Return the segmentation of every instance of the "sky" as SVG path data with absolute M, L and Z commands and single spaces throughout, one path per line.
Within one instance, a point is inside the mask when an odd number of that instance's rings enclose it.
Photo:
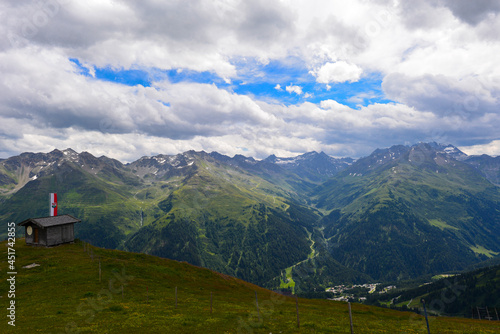
M 175 154 L 190 150 L 222 153 L 231 156 L 238 154 L 260 158 L 273 154 L 284 157 L 315 151 L 338 157 L 362 157 L 378 148 L 432 141 L 455 145 L 468 154 L 500 155 L 500 1 L 494 0 L 265 0 L 164 0 L 39 0 L 35 1 L 1 0 L 0 5 L 0 159 L 24 152 L 48 152 L 54 149 L 72 148 L 78 152 L 87 151 L 97 156 L 105 155 L 126 162 L 157 154 Z

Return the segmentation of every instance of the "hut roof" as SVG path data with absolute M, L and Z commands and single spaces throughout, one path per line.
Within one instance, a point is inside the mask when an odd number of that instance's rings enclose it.
M 18 226 L 24 226 L 31 222 L 32 223 L 40 227 L 46 228 L 47 227 L 62 225 L 73 223 L 81 222 L 82 221 L 70 215 L 66 214 L 67 215 L 54 216 L 38 218 L 32 218 L 25 220 L 22 222 L 18 223 Z

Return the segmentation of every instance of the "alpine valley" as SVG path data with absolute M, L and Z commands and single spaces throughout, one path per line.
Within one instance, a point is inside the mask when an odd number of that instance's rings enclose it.
M 356 160 L 348 158 L 337 159 L 322 153 L 311 152 L 292 158 L 270 157 L 260 160 L 238 155 L 230 157 L 221 154 L 189 151 L 181 154 L 144 157 L 127 164 L 105 157 L 96 157 L 86 152 L 78 153 L 70 149 L 41 153 L 24 153 L 0 161 L 0 221 L 18 222 L 31 217 L 48 216 L 48 193 L 58 192 L 59 212 L 73 215 L 83 221 L 76 225 L 76 236 L 97 246 L 150 254 L 202 266 L 270 288 L 290 288 L 303 292 L 339 284 L 405 280 L 427 275 L 462 270 L 500 255 L 500 157 L 468 156 L 452 145 L 421 143 L 413 146 L 400 145 L 374 151 L 370 156 Z

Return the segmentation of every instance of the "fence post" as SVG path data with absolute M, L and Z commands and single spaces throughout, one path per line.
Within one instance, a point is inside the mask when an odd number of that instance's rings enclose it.
M 349 318 L 350 322 L 350 328 L 351 334 L 353 334 L 354 333 L 353 326 L 352 313 L 351 308 L 351 304 L 349 301 L 348 303 Z
M 297 295 L 295 295 L 296 306 L 297 322 L 297 328 L 300 328 L 300 321 L 299 314 L 298 299 Z
M 259 324 L 261 321 L 261 316 L 259 307 L 258 300 L 257 291 L 255 291 L 255 297 L 256 303 L 256 307 L 259 319 Z
M 175 288 L 175 308 L 177 308 L 177 285 Z
M 211 315 L 213 311 L 212 307 L 213 301 L 213 294 L 211 291 L 210 298 L 210 311 Z
M 430 334 L 430 329 L 428 319 L 426 308 L 425 301 L 424 299 L 420 300 L 422 301 L 424 310 L 425 317 L 426 321 L 427 329 L 428 334 Z
M 498 314 L 496 307 L 495 308 L 495 314 L 496 312 L 497 321 L 499 321 L 500 320 Z
M 487 305 L 486 307 L 487 319 L 491 321 L 492 319 L 492 318 L 489 313 Z
M 476 306 L 476 307 L 478 314 L 478 319 L 481 320 L 480 312 L 479 307 Z

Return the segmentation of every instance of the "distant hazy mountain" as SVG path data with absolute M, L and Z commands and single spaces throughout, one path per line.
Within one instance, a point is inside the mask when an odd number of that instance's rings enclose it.
M 316 152 L 311 152 L 291 158 L 278 158 L 274 154 L 263 160 L 277 165 L 296 174 L 302 178 L 315 182 L 319 182 L 331 177 L 350 166 L 354 161 L 352 158 L 345 158 L 337 159 L 327 155 L 323 152 L 318 153 Z
M 492 157 L 487 155 L 483 155 L 479 156 L 473 156 L 467 157 L 464 161 L 478 169 L 487 179 L 498 186 L 500 183 L 500 156 L 496 157 Z
M 240 155 L 236 155 L 232 158 L 215 152 L 209 154 L 221 162 L 237 167 L 263 178 L 270 182 L 298 193 L 297 194 L 296 200 L 302 201 L 307 198 L 307 194 L 316 186 L 350 165 L 354 160 L 350 158 L 337 159 L 329 156 L 324 153 L 311 152 L 291 158 L 278 158 L 274 154 L 263 160 L 258 160 Z
M 26 153 L 0 161 L 0 218 L 6 222 L 48 215 L 48 192 L 58 192 L 59 212 L 73 214 L 84 221 L 76 227 L 76 236 L 100 246 L 125 249 L 186 261 L 271 287 L 294 281 L 296 289 L 306 290 L 344 282 L 409 278 L 424 274 L 464 268 L 500 254 L 500 197 L 498 184 L 498 157 L 469 157 L 453 146 L 431 143 L 375 150 L 370 156 L 356 160 L 348 158 L 336 159 L 322 153 L 311 152 L 292 158 L 279 158 L 273 155 L 263 160 L 238 155 L 230 157 L 221 154 L 190 151 L 179 154 L 144 157 L 127 164 L 105 157 L 95 157 L 87 152 L 77 153 L 70 149 L 45 153 Z

